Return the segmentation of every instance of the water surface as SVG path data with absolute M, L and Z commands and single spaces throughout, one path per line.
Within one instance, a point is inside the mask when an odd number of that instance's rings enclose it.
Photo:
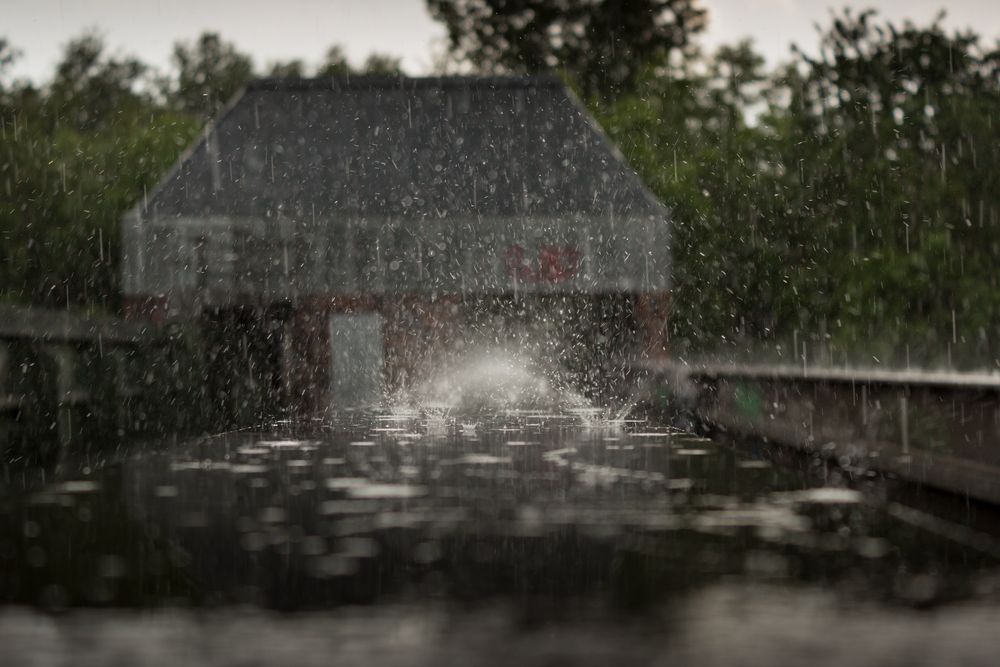
M 310 612 L 304 625 L 287 625 L 280 616 L 252 616 L 261 633 L 310 634 L 323 625 L 357 628 L 373 652 L 382 644 L 376 629 L 394 619 L 421 635 L 422 659 L 438 659 L 427 639 L 465 618 L 482 621 L 461 642 L 528 641 L 541 628 L 571 636 L 606 632 L 608 645 L 648 646 L 692 642 L 700 623 L 733 623 L 744 613 L 762 624 L 781 608 L 804 608 L 813 616 L 759 629 L 764 634 L 816 622 L 850 627 L 856 614 L 865 613 L 921 642 L 920 622 L 950 622 L 972 606 L 984 624 L 996 608 L 1000 551 L 990 510 L 957 504 L 958 511 L 933 511 L 907 497 L 897 486 L 844 460 L 843 466 L 765 446 L 714 439 L 640 419 L 609 420 L 598 410 L 578 409 L 554 413 L 510 411 L 461 417 L 427 411 L 344 412 L 323 421 L 279 424 L 264 430 L 227 433 L 66 464 L 57 478 L 8 478 L 0 504 L 0 600 L 10 605 L 0 618 L 1 631 L 23 640 L 37 615 L 76 609 L 72 614 L 51 616 L 69 653 L 74 643 L 67 622 L 101 636 L 108 623 L 150 633 L 150 647 L 162 640 L 163 623 L 180 632 L 206 632 L 184 609 L 202 608 L 221 633 L 250 609 Z M 136 607 L 158 609 L 155 617 L 133 615 Z

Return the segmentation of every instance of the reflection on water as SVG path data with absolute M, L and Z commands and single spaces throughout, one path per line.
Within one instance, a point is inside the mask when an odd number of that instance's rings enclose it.
M 882 481 L 830 471 L 821 461 L 777 462 L 746 446 L 737 447 L 642 421 L 605 421 L 598 412 L 581 409 L 551 414 L 521 410 L 462 419 L 420 412 L 346 412 L 326 422 L 278 425 L 266 432 L 234 432 L 129 454 L 121 461 L 38 485 L 10 480 L 0 502 L 1 601 L 55 609 L 82 605 L 145 606 L 250 603 L 278 609 L 331 608 L 347 603 L 412 604 L 430 602 L 506 604 L 528 619 L 560 618 L 589 609 L 618 614 L 665 608 L 694 593 L 722 585 L 792 584 L 869 602 L 921 605 L 987 594 L 1000 553 L 996 537 L 888 500 Z

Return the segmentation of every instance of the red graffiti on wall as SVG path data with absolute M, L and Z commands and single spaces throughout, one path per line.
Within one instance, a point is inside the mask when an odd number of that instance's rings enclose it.
M 577 274 L 580 258 L 580 251 L 571 246 L 544 245 L 539 248 L 536 257 L 532 258 L 527 250 L 522 245 L 514 244 L 505 249 L 504 257 L 509 276 L 525 283 L 560 283 L 571 279 Z

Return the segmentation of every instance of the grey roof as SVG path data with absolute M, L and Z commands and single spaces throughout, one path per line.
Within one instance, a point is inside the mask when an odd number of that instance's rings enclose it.
M 487 77 L 412 78 L 363 76 L 338 79 L 256 80 L 208 131 L 187 159 L 156 191 L 149 204 L 160 214 L 196 214 L 261 215 L 281 208 L 291 213 L 346 211 L 372 215 L 443 216 L 469 214 L 510 216 L 615 211 L 622 213 L 663 215 L 660 208 L 564 85 L 556 77 Z
M 574 96 L 554 77 L 450 77 L 444 78 L 354 77 L 337 79 L 255 81 L 228 107 L 158 186 L 123 221 L 123 279 L 127 295 L 168 295 L 172 301 L 196 304 L 291 299 L 305 295 L 454 292 L 663 290 L 667 286 L 669 261 L 667 213 L 626 164 Z

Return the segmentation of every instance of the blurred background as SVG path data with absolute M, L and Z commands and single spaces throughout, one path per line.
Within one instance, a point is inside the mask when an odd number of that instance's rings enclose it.
M 636 0 L 619 2 L 460 0 L 388 0 L 365 3 L 343 2 L 67 2 L 5 3 L 0 45 L 0 301 L 115 314 L 121 306 L 118 221 L 140 193 L 154 184 L 210 118 L 252 77 L 328 76 L 352 72 L 434 74 L 555 72 L 577 92 L 630 163 L 673 214 L 672 352 L 681 359 L 707 353 L 797 361 L 804 355 L 827 364 L 997 368 L 1000 298 L 994 266 L 1000 253 L 997 125 L 1000 106 L 1000 6 L 984 2 L 910 2 Z

